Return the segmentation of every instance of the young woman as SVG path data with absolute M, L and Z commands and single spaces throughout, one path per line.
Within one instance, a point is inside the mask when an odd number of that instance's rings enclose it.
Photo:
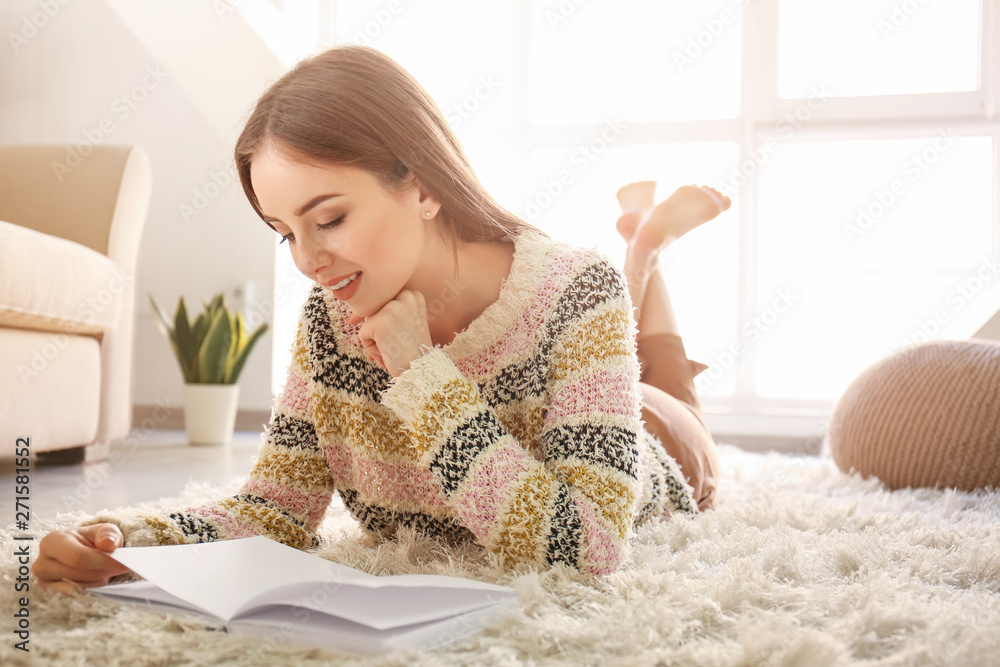
M 597 575 L 617 569 L 634 526 L 674 512 L 692 513 L 715 503 L 715 447 L 701 420 L 692 380 L 699 367 L 686 358 L 655 261 L 660 248 L 727 208 L 730 202 L 710 189 L 686 186 L 654 208 L 652 182 L 632 184 L 618 192 L 625 211 L 617 226 L 629 244 L 626 277 L 600 254 L 554 241 L 499 206 L 482 188 L 441 112 L 417 82 L 395 62 L 373 49 L 345 45 L 302 62 L 263 94 L 236 145 L 235 156 L 244 191 L 257 213 L 287 243 L 298 269 L 316 282 L 302 312 L 287 381 L 276 403 L 256 466 L 238 496 L 164 516 L 107 515 L 43 538 L 34 572 L 41 585 L 64 592 L 103 583 L 126 570 L 106 555 L 119 546 L 210 541 L 261 534 L 303 549 L 316 544 L 318 526 L 335 491 L 368 534 L 385 538 L 404 525 L 444 539 L 474 539 L 508 563 L 565 564 Z M 632 303 L 640 305 L 638 317 L 638 364 Z

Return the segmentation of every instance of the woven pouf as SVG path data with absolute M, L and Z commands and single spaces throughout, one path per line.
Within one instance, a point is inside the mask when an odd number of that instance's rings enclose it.
M 833 409 L 829 431 L 829 444 L 832 457 L 841 470 L 879 478 L 888 488 L 923 487 L 955 488 L 965 490 L 989 487 L 1000 488 L 1000 343 L 976 339 L 965 341 L 934 341 L 900 349 L 866 369 L 851 383 Z

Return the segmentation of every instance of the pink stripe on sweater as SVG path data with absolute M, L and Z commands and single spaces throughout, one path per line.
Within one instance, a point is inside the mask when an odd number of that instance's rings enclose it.
M 308 381 L 304 378 L 295 370 L 291 370 L 287 379 L 281 399 L 281 404 L 293 410 L 307 415 L 312 417 L 312 402 L 309 390 Z
M 241 515 L 235 512 L 231 513 L 215 505 L 189 508 L 188 512 L 193 515 L 203 517 L 216 526 L 225 539 L 236 539 L 258 535 L 254 528 L 254 524 L 248 520 L 241 520 Z
M 592 414 L 618 415 L 637 418 L 638 395 L 630 373 L 619 371 L 602 370 L 583 377 L 578 377 L 572 382 L 562 386 L 553 396 L 552 403 L 545 417 L 545 424 L 573 415 Z
M 557 257 L 546 266 L 543 272 L 533 299 L 521 312 L 522 317 L 513 324 L 499 340 L 479 353 L 461 361 L 457 366 L 464 373 L 476 377 L 488 376 L 494 374 L 512 360 L 536 348 L 539 335 L 544 331 L 544 325 L 550 316 L 558 289 L 573 272 L 574 266 L 585 253 L 581 249 Z
M 597 516 L 586 498 L 579 490 L 570 488 L 570 496 L 580 514 L 583 526 L 582 535 L 584 556 L 583 561 L 590 564 L 590 573 L 598 575 L 604 575 L 617 570 L 623 558 L 623 546 L 615 533 L 611 533 Z
M 287 512 L 300 518 L 304 516 L 308 526 L 315 526 L 321 521 L 330 502 L 330 497 L 323 495 L 311 495 L 289 486 L 280 485 L 265 479 L 249 479 L 242 488 L 241 493 L 252 494 L 271 501 Z
M 337 485 L 344 485 L 357 489 L 363 498 L 376 498 L 380 501 L 406 502 L 434 507 L 445 507 L 447 503 L 440 493 L 439 488 L 430 471 L 413 466 L 393 464 L 365 458 L 342 444 L 324 447 L 333 479 Z
M 461 506 L 458 510 L 463 522 L 480 541 L 485 540 L 489 535 L 491 528 L 495 527 L 506 498 L 499 492 L 507 488 L 535 462 L 510 438 L 506 438 L 490 453 L 486 453 L 480 456 L 488 456 L 481 466 L 464 485 L 465 491 L 458 500 Z
M 396 465 L 373 460 L 356 458 L 355 463 L 356 488 L 363 498 L 378 498 L 379 502 L 410 503 L 427 507 L 445 507 L 447 504 L 431 472 L 414 466 Z

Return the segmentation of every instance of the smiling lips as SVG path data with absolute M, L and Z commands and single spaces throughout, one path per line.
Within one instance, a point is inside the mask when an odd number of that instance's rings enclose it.
M 328 289 L 340 300 L 345 301 L 351 298 L 356 292 L 360 284 L 361 271 L 356 271 L 333 285 L 327 285 Z
M 357 271 L 335 284 L 329 287 L 334 291 L 342 289 L 352 282 L 360 273 L 360 271 Z

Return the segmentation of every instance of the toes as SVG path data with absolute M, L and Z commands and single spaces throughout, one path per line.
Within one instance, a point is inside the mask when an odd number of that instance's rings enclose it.
M 718 206 L 720 211 L 724 211 L 728 209 L 731 204 L 730 198 L 723 195 L 717 190 L 708 186 L 701 186 L 701 189 L 711 196 Z

